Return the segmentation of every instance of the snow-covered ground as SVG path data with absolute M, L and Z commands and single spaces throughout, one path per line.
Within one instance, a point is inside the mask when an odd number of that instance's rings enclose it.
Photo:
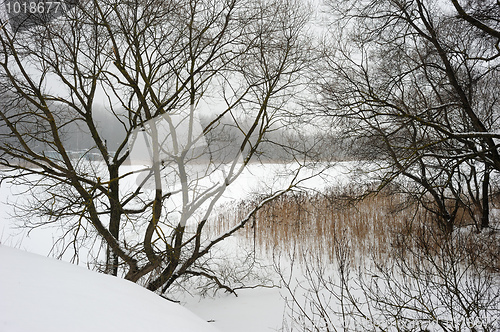
M 279 331 L 282 325 L 285 312 L 285 303 L 283 299 L 284 291 L 277 288 L 258 288 L 238 291 L 238 298 L 230 294 L 219 294 L 212 298 L 210 297 L 200 299 L 194 297 L 183 305 L 203 319 L 210 322 L 222 332 L 264 332 Z
M 168 301 L 141 287 L 125 280 L 98 273 L 64 262 L 0 245 L 0 331 L 5 332 L 101 332 L 137 332 L 141 331 L 170 332 L 216 332 L 217 329 L 182 306 Z
M 220 291 L 213 297 L 184 296 L 181 300 L 182 306 L 170 302 L 126 281 L 99 274 L 62 262 L 26 253 L 28 251 L 45 256 L 49 255 L 53 241 L 59 234 L 57 228 L 41 228 L 29 233 L 24 229 L 17 227 L 21 221 L 12 219 L 13 206 L 7 204 L 23 198 L 23 188 L 11 186 L 5 182 L 0 186 L 0 245 L 0 275 L 0 332 L 37 331 L 170 331 L 212 331 L 214 327 L 223 332 L 255 332 L 276 331 L 280 329 L 285 315 L 284 291 L 277 288 L 263 288 L 239 290 L 238 297 Z M 239 200 L 259 191 L 273 189 L 286 183 L 288 165 L 270 164 L 253 164 L 246 169 L 237 182 L 230 186 L 221 202 Z M 341 180 L 346 178 L 346 174 L 349 165 L 338 164 L 320 177 L 309 180 L 302 185 L 319 189 Z M 181 306 L 187 307 L 202 319 L 197 318 Z M 304 178 L 314 171 L 305 169 Z M 19 248 L 23 251 L 12 249 L 5 246 Z M 275 174 L 285 174 L 281 178 Z
M 169 294 L 172 299 L 179 300 L 181 304 L 175 304 L 136 285 L 124 280 L 93 272 L 77 266 L 25 252 L 28 251 L 49 256 L 53 239 L 58 237 L 58 230 L 53 228 L 38 229 L 28 234 L 24 229 L 16 229 L 15 225 L 23 221 L 10 219 L 9 215 L 14 208 L 4 202 L 23 198 L 22 187 L 9 186 L 5 181 L 0 188 L 0 332 L 107 331 L 165 331 L 172 332 L 183 331 L 256 332 L 281 331 L 294 319 L 290 319 L 292 309 L 288 308 L 286 301 L 292 296 L 283 288 L 258 288 L 237 290 L 238 296 L 218 291 L 214 297 L 201 297 L 194 291 Z M 275 174 L 286 174 L 286 165 L 272 164 L 255 164 L 249 166 L 235 184 L 230 187 L 221 202 L 226 203 L 243 199 L 253 193 L 283 185 L 288 180 Z M 307 307 L 305 292 L 317 286 L 306 283 L 304 271 L 290 263 L 286 257 L 280 257 L 280 267 L 285 275 L 289 274 L 294 298 Z M 336 184 L 354 180 L 347 171 L 356 165 L 339 163 L 320 176 L 306 182 L 307 187 L 318 190 Z M 224 262 L 220 265 L 226 269 L 244 269 L 239 263 L 239 249 L 246 251 L 240 237 L 232 237 L 222 243 L 217 254 L 218 259 Z M 280 286 L 279 277 L 274 272 L 272 257 L 261 257 L 259 272 L 268 275 L 276 286 Z M 321 275 L 335 276 L 335 265 L 321 263 Z M 7 247 L 7 246 L 20 248 L 24 251 Z M 327 292 L 325 299 L 332 295 Z

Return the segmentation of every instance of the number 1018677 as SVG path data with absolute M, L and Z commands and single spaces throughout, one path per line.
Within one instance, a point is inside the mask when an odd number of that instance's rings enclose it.
M 21 2 L 16 1 L 12 2 L 5 2 L 7 13 L 10 14 L 56 14 L 61 11 L 65 11 L 65 3 L 58 1 L 42 1 L 38 2 L 34 1 Z

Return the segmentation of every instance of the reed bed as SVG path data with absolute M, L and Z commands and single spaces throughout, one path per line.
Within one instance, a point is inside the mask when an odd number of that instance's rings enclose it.
M 272 254 L 275 249 L 291 253 L 295 250 L 323 255 L 330 260 L 334 259 L 336 245 L 348 243 L 358 257 L 373 255 L 381 258 L 394 243 L 395 235 L 408 231 L 408 225 L 416 220 L 426 218 L 425 213 L 414 208 L 400 209 L 407 199 L 401 194 L 385 192 L 360 198 L 361 193 L 352 188 L 332 188 L 323 193 L 295 192 L 284 195 L 271 202 L 258 211 L 255 217 L 239 235 L 250 241 L 254 242 L 256 250 L 263 254 Z M 257 199 L 224 206 L 212 224 L 214 234 L 218 234 L 233 227 L 237 221 L 242 219 L 258 203 Z
M 300 258 L 318 255 L 332 262 L 339 245 L 344 246 L 348 245 L 355 258 L 362 259 L 366 257 L 382 260 L 386 258 L 389 251 L 411 237 L 406 235 L 417 233 L 422 225 L 436 227 L 436 233 L 439 233 L 437 225 L 432 223 L 433 215 L 416 204 L 411 204 L 406 195 L 389 189 L 372 195 L 363 195 L 363 188 L 342 187 L 344 188 L 331 188 L 324 192 L 291 192 L 278 198 L 264 206 L 238 235 L 254 247 L 256 252 L 262 255 L 271 255 L 277 250 L 288 254 L 299 253 Z M 220 212 L 211 223 L 211 234 L 219 234 L 233 227 L 255 207 L 259 200 L 255 198 L 237 203 L 232 203 L 221 207 Z M 462 226 L 473 223 L 464 211 L 460 211 L 456 226 Z

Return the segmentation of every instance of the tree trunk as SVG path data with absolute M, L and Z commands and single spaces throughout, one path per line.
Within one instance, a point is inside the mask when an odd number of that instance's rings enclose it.
M 488 193 L 490 178 L 490 171 L 488 167 L 489 166 L 486 166 L 484 178 L 482 185 L 482 202 L 483 200 L 482 208 L 481 229 L 483 229 L 489 227 L 489 197 Z
M 110 171 L 109 198 L 111 208 L 110 215 L 110 221 L 109 230 L 111 234 L 118 242 L 119 238 L 120 223 L 121 215 L 119 201 L 118 167 L 110 167 L 109 171 Z M 107 257 L 107 273 L 117 276 L 118 274 L 118 256 L 108 246 Z

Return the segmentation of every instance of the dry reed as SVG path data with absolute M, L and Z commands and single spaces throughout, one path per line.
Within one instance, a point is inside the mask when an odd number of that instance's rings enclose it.
M 335 245 L 348 243 L 357 258 L 369 257 L 383 259 L 392 247 L 397 245 L 401 238 L 417 229 L 424 223 L 428 225 L 433 216 L 427 211 L 409 203 L 407 197 L 403 194 L 387 190 L 374 195 L 362 196 L 362 189 L 348 188 L 331 188 L 324 193 L 294 192 L 281 196 L 260 209 L 250 224 L 239 234 L 249 241 L 254 241 L 256 250 L 263 255 L 272 254 L 276 248 L 282 252 L 292 253 L 295 249 L 302 253 L 318 254 L 332 262 L 335 255 Z M 232 227 L 240 220 L 258 203 L 258 199 L 241 202 L 237 204 L 232 203 L 222 207 L 220 212 L 212 223 L 212 234 L 219 234 Z M 461 224 L 468 222 L 464 212 L 460 219 Z

